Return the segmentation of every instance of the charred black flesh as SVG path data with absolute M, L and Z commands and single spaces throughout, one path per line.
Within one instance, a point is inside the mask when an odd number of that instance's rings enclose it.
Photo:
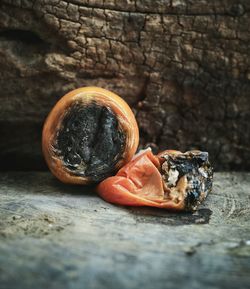
M 100 181 L 111 174 L 114 170 L 115 165 L 121 158 L 124 150 L 125 142 L 125 136 L 119 127 L 117 117 L 109 107 L 101 106 L 94 102 L 87 105 L 84 105 L 79 102 L 71 105 L 65 114 L 60 127 L 56 135 L 54 146 L 56 154 L 62 159 L 65 167 L 74 175 L 88 177 L 94 181 Z
M 169 197 L 176 200 L 176 202 L 184 200 L 185 204 L 185 209 L 190 210 L 196 209 L 199 204 L 203 201 L 212 188 L 213 171 L 208 159 L 208 153 L 199 151 L 189 151 L 185 153 L 173 152 L 175 153 L 170 152 L 166 153 L 163 157 L 165 161 L 163 162 L 162 167 L 162 171 L 165 187 L 170 190 Z

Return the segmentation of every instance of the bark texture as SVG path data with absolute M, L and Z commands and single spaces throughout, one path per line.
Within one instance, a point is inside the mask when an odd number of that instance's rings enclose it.
M 108 0 L 102 1 L 86 0 L 2 0 L 0 4 L 0 133 L 2 139 L 0 143 L 0 165 L 2 169 L 11 168 L 40 168 L 44 166 L 40 150 L 40 136 L 42 124 L 47 114 L 58 99 L 71 89 L 81 86 L 95 85 L 112 90 L 123 97 L 134 109 L 140 128 L 142 146 L 151 144 L 157 149 L 173 148 L 185 151 L 197 148 L 209 151 L 216 169 L 250 169 L 250 150 L 249 146 L 250 130 L 250 103 L 249 99 L 250 83 L 250 29 L 250 2 L 246 0 L 236 1 L 231 0 L 217 1 L 167 0 L 121 1 Z

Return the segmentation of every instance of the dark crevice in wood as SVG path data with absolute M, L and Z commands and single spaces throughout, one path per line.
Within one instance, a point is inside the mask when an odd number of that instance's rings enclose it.
M 26 44 L 35 45 L 42 45 L 46 43 L 45 41 L 41 39 L 39 35 L 32 31 L 17 29 L 7 29 L 0 31 L 0 40 L 2 39 L 11 41 L 15 41 L 22 42 Z

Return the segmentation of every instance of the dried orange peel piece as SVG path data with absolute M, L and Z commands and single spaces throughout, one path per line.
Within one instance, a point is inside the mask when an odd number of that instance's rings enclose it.
M 181 210 L 195 210 L 199 204 L 203 201 L 212 188 L 212 179 L 213 175 L 211 167 L 208 160 L 208 153 L 197 151 L 191 151 L 184 153 L 177 151 L 165 151 L 156 156 L 148 149 L 135 156 L 129 163 L 119 170 L 116 176 L 107 178 L 98 185 L 97 190 L 100 196 L 105 200 L 111 203 L 122 205 L 139 206 L 149 206 L 168 209 Z

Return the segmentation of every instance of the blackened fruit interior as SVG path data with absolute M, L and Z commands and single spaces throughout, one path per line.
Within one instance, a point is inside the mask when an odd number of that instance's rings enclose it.
M 117 118 L 113 111 L 107 107 L 99 105 L 95 102 L 85 105 L 80 102 L 71 105 L 66 112 L 56 135 L 54 146 L 56 155 L 63 161 L 63 164 L 73 175 L 87 177 L 92 181 L 100 181 L 113 173 L 116 164 L 122 157 L 125 145 L 125 136 L 123 131 L 119 128 Z
M 185 153 L 170 154 L 170 153 L 164 156 L 165 161 L 162 165 L 162 170 L 163 178 L 165 185 L 170 191 L 175 189 L 176 187 L 180 187 L 180 180 L 185 178 L 185 186 L 182 180 L 182 192 L 177 190 L 176 192 L 183 195 L 176 196 L 180 201 L 183 197 L 185 204 L 185 209 L 190 210 L 194 210 L 199 203 L 203 201 L 212 188 L 213 171 L 208 159 L 208 153 L 199 151 L 189 151 Z

